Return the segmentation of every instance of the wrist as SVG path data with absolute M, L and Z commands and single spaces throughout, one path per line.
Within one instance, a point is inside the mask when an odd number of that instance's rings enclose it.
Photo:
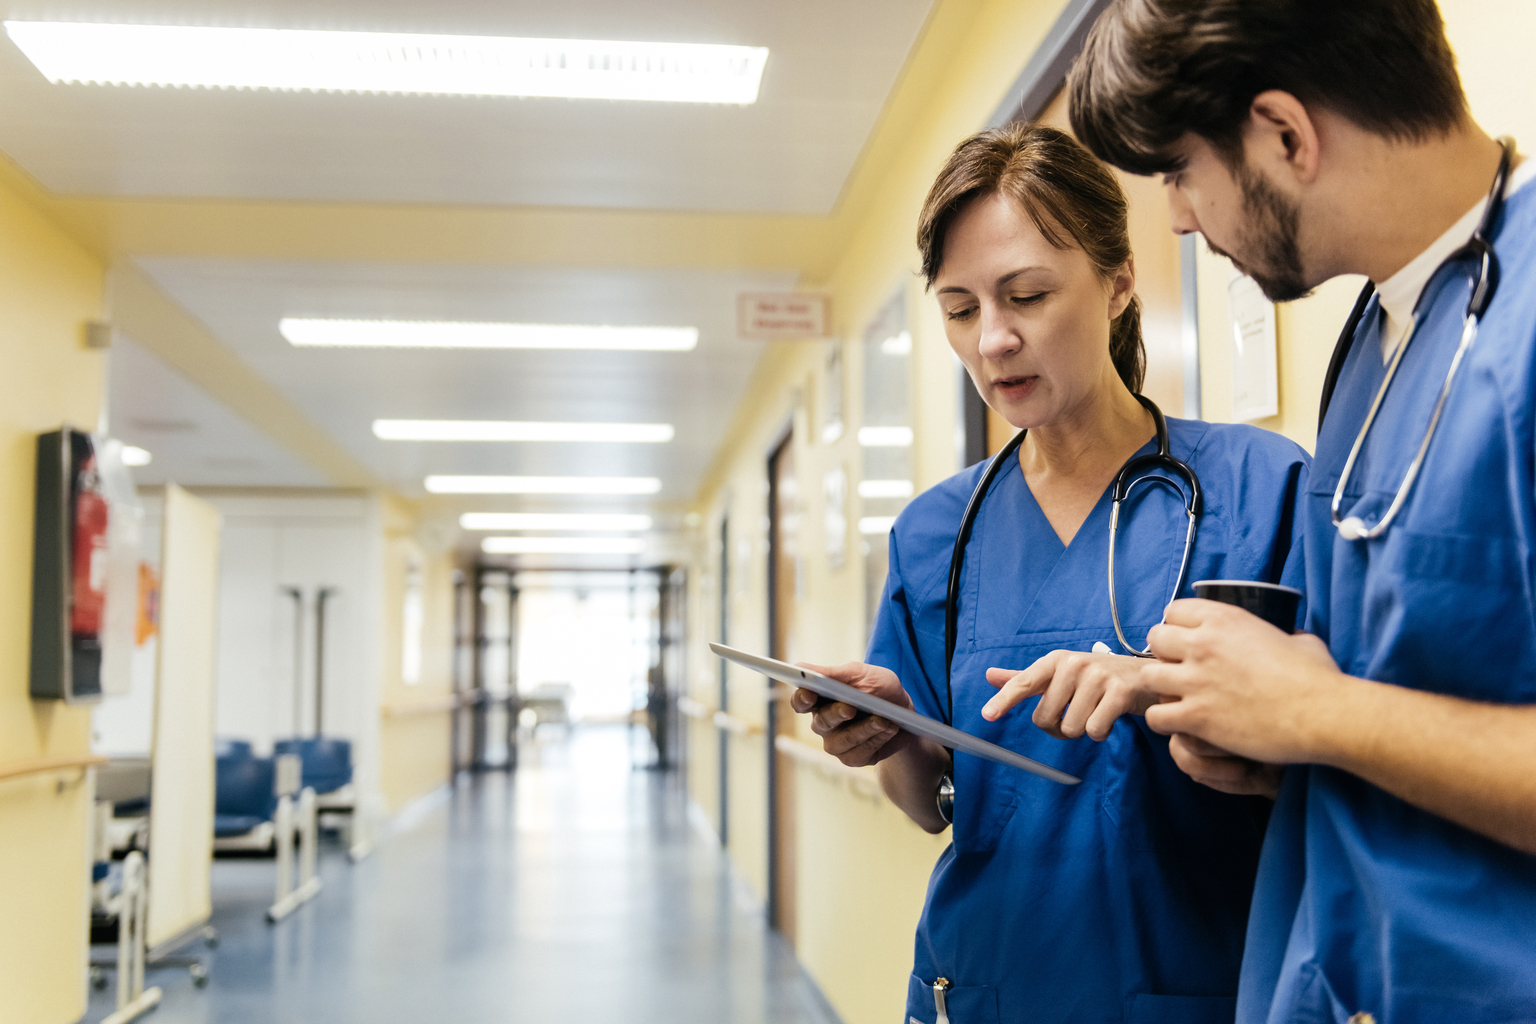
M 1334 671 L 1320 673 L 1320 678 L 1312 689 L 1316 697 L 1308 700 L 1312 707 L 1303 719 L 1299 756 L 1292 758 L 1293 762 L 1318 764 L 1353 772 L 1363 751 L 1377 740 L 1384 719 L 1376 702 L 1385 685 Z

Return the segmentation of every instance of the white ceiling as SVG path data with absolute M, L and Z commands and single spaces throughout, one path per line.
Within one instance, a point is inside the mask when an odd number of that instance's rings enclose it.
M 731 43 L 770 47 L 760 100 L 750 107 L 599 101 L 336 95 L 51 85 L 0 35 L 0 150 L 54 194 L 98 197 L 423 204 L 422 240 L 435 248 L 416 265 L 313 262 L 298 242 L 289 261 L 176 257 L 129 251 L 129 256 L 218 339 L 376 477 L 405 494 L 420 494 L 426 474 L 655 475 L 664 485 L 655 498 L 469 499 L 487 508 L 649 508 L 663 533 L 675 531 L 738 406 L 763 345 L 735 337 L 734 304 L 738 292 L 794 289 L 794 271 L 451 265 L 452 231 L 437 233 L 432 211 L 481 206 L 550 207 L 826 215 L 833 210 L 932 7 L 932 0 L 615 0 L 495 2 L 488 0 L 221 0 L 0 0 L 5 18 Z M 110 407 L 113 433 L 155 454 L 139 481 L 232 486 L 325 486 L 320 473 L 129 340 L 112 353 Z M 276 331 L 282 316 L 691 325 L 701 330 L 698 349 L 688 353 L 489 351 L 295 350 Z M 400 443 L 378 441 L 369 430 L 375 418 L 513 419 L 666 422 L 677 426 L 676 440 L 662 445 Z M 675 539 L 662 536 L 645 558 L 663 557 Z M 431 515 L 451 521 L 452 506 L 437 502 Z
M 173 482 L 189 486 L 244 486 L 325 487 L 329 481 L 131 340 L 120 335 L 115 338 L 109 358 L 108 432 L 125 443 L 148 450 L 154 458 L 150 465 L 132 470 L 136 483 L 155 486 Z
M 164 259 L 142 259 L 139 264 L 159 285 L 374 474 L 404 494 L 420 494 L 426 474 L 601 475 L 659 476 L 664 487 L 653 503 L 677 505 L 693 496 L 765 343 L 737 339 L 734 309 L 737 292 L 789 290 L 794 275 L 718 271 L 406 267 Z M 294 348 L 276 330 L 282 316 L 697 326 L 699 346 L 691 352 L 334 349 Z M 377 418 L 666 422 L 678 428 L 675 440 L 666 444 L 448 443 L 379 441 L 370 428 Z M 648 500 L 622 499 L 628 507 Z
M 747 107 L 637 102 L 285 93 L 51 84 L 0 34 L 0 149 L 57 194 L 599 207 L 821 214 L 831 211 L 931 6 L 931 0 L 699 0 L 494 3 L 478 0 L 223 3 L 113 0 L 0 0 L 6 18 L 332 29 L 745 44 L 770 47 L 759 102 Z

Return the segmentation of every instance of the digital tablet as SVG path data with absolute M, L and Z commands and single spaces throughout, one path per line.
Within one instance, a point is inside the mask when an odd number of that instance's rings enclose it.
M 757 656 L 716 643 L 709 643 L 710 649 L 719 656 L 792 686 L 807 688 L 823 696 L 885 719 L 914 734 L 932 739 L 953 750 L 959 750 L 1005 764 L 1062 784 L 1072 785 L 1081 782 L 1078 778 L 910 710 L 823 675 L 781 661 Z

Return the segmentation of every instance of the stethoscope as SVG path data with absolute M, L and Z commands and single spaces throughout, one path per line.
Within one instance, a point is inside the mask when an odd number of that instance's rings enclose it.
M 1188 520 L 1186 536 L 1178 577 L 1173 589 L 1173 597 L 1183 589 L 1188 573 L 1199 519 L 1203 511 L 1202 491 L 1197 475 L 1189 465 L 1171 454 L 1165 418 L 1155 403 L 1144 395 L 1134 397 L 1152 414 L 1156 430 L 1157 452 L 1128 459 L 1113 481 L 1109 535 L 1108 575 L 1111 616 L 1118 641 L 1128 654 L 1151 658 L 1150 649 L 1137 649 L 1126 639 L 1118 612 L 1115 582 L 1115 547 L 1121 504 L 1138 484 L 1150 483 L 1167 487 L 1182 497 Z M 974 490 L 963 513 L 950 564 L 945 610 L 945 646 L 946 724 L 954 724 L 951 664 L 957 643 L 959 599 L 966 548 L 983 500 L 998 475 L 1013 459 L 1028 431 L 1020 431 L 994 457 Z M 1179 476 L 1187 485 L 1187 493 L 1172 480 L 1158 472 Z
M 1375 525 L 1369 527 L 1357 516 L 1341 517 L 1340 510 L 1352 471 L 1405 352 L 1417 331 L 1420 308 L 1431 290 L 1427 285 L 1415 304 L 1405 336 L 1397 346 L 1385 374 L 1349 454 L 1332 497 L 1331 519 L 1344 541 L 1376 538 L 1383 534 L 1404 505 L 1421 468 L 1459 368 L 1476 339 L 1480 323 L 1498 287 L 1501 268 L 1490 239 L 1493 226 L 1502 211 L 1513 149 L 1513 140 L 1501 139 L 1502 154 L 1490 191 L 1483 217 L 1468 242 L 1449 255 L 1436 269 L 1431 279 L 1448 265 L 1469 258 L 1475 259 L 1477 271 L 1467 307 L 1460 343 L 1452 359 L 1423 438 L 1387 511 Z M 1368 282 L 1361 292 L 1334 349 L 1324 381 L 1318 424 L 1320 432 L 1334 391 L 1375 286 Z
M 1185 583 L 1204 503 L 1197 473 L 1186 463 L 1171 454 L 1165 418 L 1155 403 L 1142 394 L 1134 395 L 1155 420 L 1157 452 L 1130 458 L 1116 475 L 1111 489 L 1112 505 L 1109 530 L 1108 581 L 1111 616 L 1118 641 L 1127 653 L 1139 657 L 1152 657 L 1149 649 L 1137 649 L 1126 639 L 1118 612 L 1115 581 L 1115 548 L 1121 505 L 1137 484 L 1150 483 L 1170 488 L 1183 499 L 1188 521 L 1185 544 L 1172 597 L 1177 597 Z M 945 609 L 945 723 L 953 725 L 952 661 L 957 644 L 959 599 L 966 548 L 983 500 L 1000 472 L 1010 464 L 1028 431 L 1020 431 L 993 457 L 965 507 L 950 564 Z M 952 823 L 955 790 L 952 773 L 941 775 L 936 801 L 939 814 L 946 823 Z M 1188 486 L 1187 494 L 1168 477 L 1155 475 L 1159 470 L 1182 478 Z

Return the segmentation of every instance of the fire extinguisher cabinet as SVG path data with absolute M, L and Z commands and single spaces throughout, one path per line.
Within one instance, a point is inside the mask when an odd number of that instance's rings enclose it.
M 102 633 L 101 613 L 105 587 L 107 521 L 108 509 L 96 474 L 94 446 L 90 435 L 67 427 L 38 437 L 30 676 L 30 692 L 33 699 L 86 703 L 101 700 Z

